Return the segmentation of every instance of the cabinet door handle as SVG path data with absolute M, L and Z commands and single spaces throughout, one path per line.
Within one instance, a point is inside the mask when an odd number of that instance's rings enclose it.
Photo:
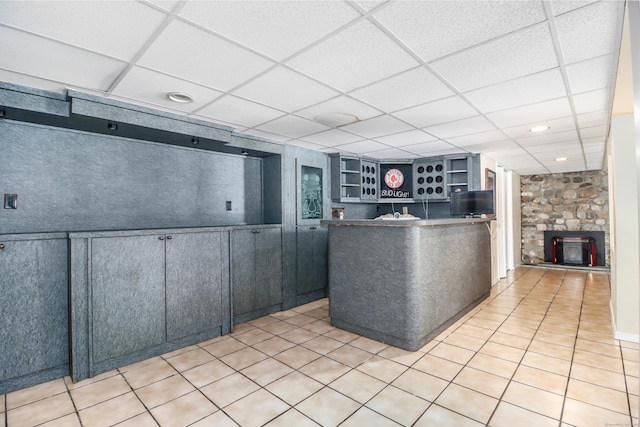
M 167 236 L 167 240 L 172 240 L 172 236 Z
M 256 234 L 260 233 L 260 230 L 253 230 L 252 232 Z
M 5 247 L 5 245 L 0 243 L 0 250 L 4 249 Z
M 312 226 L 311 228 L 310 226 L 310 230 L 315 230 L 318 228 L 316 226 Z
M 160 236 L 159 239 L 160 240 L 164 240 L 165 237 L 164 236 Z

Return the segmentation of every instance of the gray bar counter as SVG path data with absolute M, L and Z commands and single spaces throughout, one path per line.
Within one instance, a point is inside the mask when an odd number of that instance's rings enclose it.
M 418 350 L 483 300 L 489 296 L 491 285 L 491 251 L 489 219 L 475 218 L 469 219 L 414 220 L 410 219 L 375 220 L 326 220 L 329 230 L 329 305 L 332 324 L 337 327 L 411 351 Z

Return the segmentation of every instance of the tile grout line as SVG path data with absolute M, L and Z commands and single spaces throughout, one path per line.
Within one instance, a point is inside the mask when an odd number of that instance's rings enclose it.
M 554 419 L 543 414 L 533 411 L 527 408 L 523 408 L 519 406 L 503 400 L 506 393 L 509 387 L 514 381 L 513 379 L 521 366 L 526 355 L 536 334 L 540 329 L 540 327 L 550 308 L 553 300 L 549 303 L 545 313 L 528 344 L 521 357 L 516 368 L 509 379 L 508 382 L 499 398 L 497 403 L 485 425 L 489 425 L 501 403 L 504 402 L 521 408 L 548 418 Z M 546 270 L 538 279 L 535 283 L 529 290 L 526 295 L 521 298 L 519 303 L 512 311 L 513 314 L 516 310 L 548 273 Z M 559 287 L 554 293 L 554 299 L 557 294 Z M 501 326 L 508 318 L 508 317 L 502 322 Z M 561 424 L 560 420 L 557 420 L 559 425 Z M 514 281 L 509 287 L 510 287 L 516 282 Z

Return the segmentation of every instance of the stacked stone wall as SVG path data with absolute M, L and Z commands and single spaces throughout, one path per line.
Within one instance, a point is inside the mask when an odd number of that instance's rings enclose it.
M 522 240 L 522 262 L 528 264 L 538 264 L 544 262 L 544 231 L 604 231 L 606 245 L 605 252 L 606 264 L 610 266 L 609 233 L 608 175 L 606 170 L 570 173 L 521 176 Z

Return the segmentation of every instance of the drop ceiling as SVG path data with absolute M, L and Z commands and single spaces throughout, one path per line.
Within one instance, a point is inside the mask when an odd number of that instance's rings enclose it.
M 483 153 L 505 167 L 523 175 L 603 169 L 622 30 L 624 1 L 159 1 L 3 1 L 0 16 L 0 36 L 3 40 L 0 58 L 0 81 L 63 93 L 71 89 L 231 126 L 243 133 L 324 152 L 342 152 L 382 159 L 405 159 L 455 153 Z M 192 94 L 193 103 L 174 103 L 167 98 L 168 91 Z M 354 117 L 354 123 L 328 122 L 325 117 Z M 551 126 L 547 131 L 534 134 L 528 130 L 535 125 Z

